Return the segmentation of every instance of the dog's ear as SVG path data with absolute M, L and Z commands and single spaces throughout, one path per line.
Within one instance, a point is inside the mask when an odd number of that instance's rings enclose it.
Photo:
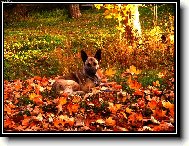
M 84 63 L 86 62 L 84 61 L 86 61 L 88 57 L 86 53 L 84 52 L 86 51 L 81 50 L 81 57 Z
M 100 49 L 98 50 L 97 51 L 94 57 L 99 61 L 101 60 L 101 50 Z

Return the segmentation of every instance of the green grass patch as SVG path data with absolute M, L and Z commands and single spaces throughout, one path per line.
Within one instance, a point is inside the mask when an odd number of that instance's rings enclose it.
M 68 11 L 65 9 L 55 9 L 53 10 L 31 11 L 26 17 L 22 17 L 18 14 L 6 20 L 4 24 L 4 78 L 8 80 L 31 77 L 36 75 L 47 76 L 57 75 L 68 72 L 68 70 L 73 71 L 82 66 L 82 62 L 78 55 L 81 50 L 84 50 L 93 53 L 98 49 L 102 49 L 102 60 L 100 66 L 105 69 L 109 66 L 117 68 L 118 72 L 113 79 L 120 83 L 125 83 L 125 79 L 120 77 L 121 73 L 130 66 L 133 65 L 142 69 L 160 69 L 168 65 L 171 65 L 174 60 L 172 56 L 162 56 L 162 52 L 155 51 L 152 53 L 149 51 L 144 53 L 143 48 L 151 49 L 150 47 L 144 45 L 139 49 L 137 53 L 127 53 L 127 46 L 119 45 L 119 33 L 116 28 L 117 22 L 112 19 L 105 19 L 102 10 L 99 11 L 95 9 L 85 10 L 81 10 L 82 16 L 78 19 L 72 19 L 68 17 Z M 141 23 L 142 28 L 152 28 L 151 21 L 152 11 L 148 8 L 139 8 L 140 17 L 140 21 L 146 23 L 147 18 L 150 23 L 145 24 Z M 157 79 L 156 77 L 142 75 L 144 76 L 139 79 L 144 86 L 151 83 Z M 60 48 L 58 53 L 55 53 L 57 48 Z M 123 84 L 125 89 L 128 88 L 126 84 Z M 165 13 L 160 13 L 162 17 Z M 148 60 L 145 63 L 144 60 Z M 166 17 L 167 21 L 168 17 Z

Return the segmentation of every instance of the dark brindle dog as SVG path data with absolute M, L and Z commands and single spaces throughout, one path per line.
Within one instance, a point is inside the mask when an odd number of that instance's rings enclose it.
M 95 55 L 94 57 L 88 57 L 88 55 L 82 49 L 81 53 L 81 57 L 83 61 L 84 65 L 82 70 L 74 73 L 69 74 L 71 75 L 64 76 L 56 80 L 52 87 L 57 94 L 66 93 L 71 94 L 76 91 L 88 92 L 94 87 L 100 85 L 100 78 L 97 73 L 97 71 L 99 67 L 99 62 L 101 59 L 101 50 L 98 50 Z

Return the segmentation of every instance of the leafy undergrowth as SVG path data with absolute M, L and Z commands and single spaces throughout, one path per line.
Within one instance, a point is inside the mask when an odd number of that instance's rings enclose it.
M 7 131 L 95 131 L 125 131 L 129 132 L 138 131 L 146 131 L 150 132 L 153 131 L 157 132 L 162 131 L 175 131 L 174 104 L 174 79 L 173 77 L 166 79 L 167 87 L 166 89 L 161 89 L 159 81 L 153 82 L 153 85 L 144 87 L 138 80 L 139 73 L 141 72 L 132 67 L 122 74 L 122 77 L 127 81 L 123 84 L 119 84 L 116 82 L 109 81 L 103 83 L 98 87 L 93 88 L 89 94 L 79 95 L 75 94 L 71 95 L 63 94 L 59 96 L 56 95 L 52 92 L 51 88 L 55 78 L 49 78 L 36 76 L 32 78 L 25 80 L 4 81 L 4 130 Z M 123 85 L 128 86 L 129 90 L 123 89 Z M 105 73 L 111 75 L 113 74 L 110 71 Z M 161 78 L 165 77 L 163 74 Z

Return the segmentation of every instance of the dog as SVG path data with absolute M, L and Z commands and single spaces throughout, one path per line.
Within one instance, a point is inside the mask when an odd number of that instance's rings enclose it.
M 99 48 L 96 53 L 94 57 L 89 57 L 86 53 L 85 51 L 81 50 L 81 56 L 84 66 L 83 64 L 83 69 L 70 74 L 59 78 L 53 83 L 52 88 L 56 93 L 57 94 L 67 93 L 69 95 L 73 94 L 75 92 L 80 93 L 84 93 L 88 92 L 93 88 L 100 85 L 101 81 L 100 82 L 100 77 L 97 72 L 99 68 L 99 63 L 101 60 L 101 51 Z

